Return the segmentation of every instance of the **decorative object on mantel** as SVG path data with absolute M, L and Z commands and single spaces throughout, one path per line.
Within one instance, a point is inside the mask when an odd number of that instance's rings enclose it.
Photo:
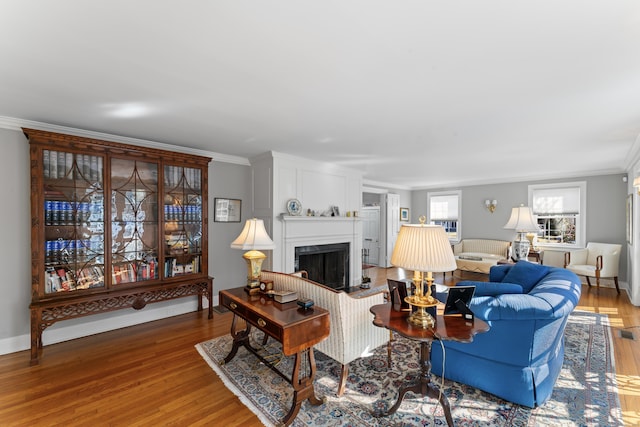
M 507 224 L 502 228 L 507 229 L 514 229 L 517 233 L 517 238 L 513 243 L 514 255 L 516 260 L 526 260 L 530 249 L 530 243 L 526 236 L 526 232 L 538 232 L 539 230 L 536 219 L 534 217 L 531 208 L 521 205 L 522 206 L 512 208 L 512 212 Z
M 289 199 L 287 203 L 287 210 L 289 214 L 289 215 L 296 216 L 300 215 L 302 211 L 302 206 L 299 200 L 295 199 Z
M 484 202 L 486 208 L 490 213 L 494 213 L 497 207 L 497 200 L 493 199 L 493 200 L 486 199 Z
M 248 272 L 246 290 L 251 294 L 257 294 L 260 290 L 260 279 L 262 263 L 267 256 L 259 250 L 267 250 L 274 249 L 276 246 L 267 233 L 264 224 L 263 220 L 254 218 L 246 221 L 244 228 L 240 234 L 231 244 L 231 248 L 247 250 L 243 256 L 247 263 Z
M 506 401 L 466 385 L 445 380 L 444 393 L 449 399 L 452 415 L 456 425 L 472 425 L 478 427 L 530 426 L 599 425 L 622 427 L 623 422 L 617 385 L 611 331 L 607 315 L 575 311 L 569 317 L 565 335 L 565 356 L 562 369 L 551 398 L 543 406 L 533 409 Z M 389 392 L 388 384 L 404 377 L 403 369 L 410 363 L 418 363 L 419 354 L 410 350 L 414 347 L 404 338 L 396 335 L 392 343 L 392 369 L 387 368 L 387 349 L 385 345 L 377 348 L 372 357 L 358 358 L 350 363 L 349 386 L 342 397 L 337 397 L 335 391 L 341 371 L 339 363 L 316 350 L 316 392 L 327 399 L 322 407 L 303 404 L 291 425 L 295 427 L 315 425 L 315 421 L 322 420 L 324 424 L 338 427 L 360 425 L 373 427 L 393 425 L 413 426 L 434 425 L 446 425 L 442 410 L 436 399 L 426 399 L 408 394 L 397 412 L 391 418 L 372 418 L 371 411 L 391 406 L 397 395 Z M 196 345 L 197 351 L 225 384 L 265 425 L 270 427 L 278 424 L 292 399 L 293 389 L 273 371 L 264 366 L 256 366 L 255 359 L 250 352 L 240 352 L 231 363 L 222 365 L 218 362 L 228 354 L 232 337 L 228 334 Z M 278 367 L 285 372 L 291 372 L 294 356 L 282 358 Z M 268 345 L 265 349 L 280 360 L 279 345 Z M 261 342 L 262 336 L 255 328 L 251 340 L 255 343 Z

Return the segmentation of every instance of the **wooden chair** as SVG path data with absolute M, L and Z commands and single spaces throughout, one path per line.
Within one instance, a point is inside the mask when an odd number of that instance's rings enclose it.
M 620 293 L 618 279 L 619 260 L 621 249 L 621 244 L 613 244 L 589 242 L 585 249 L 575 250 L 564 253 L 564 267 L 578 275 L 585 276 L 589 287 L 591 287 L 590 277 L 596 277 L 596 288 L 600 288 L 600 278 L 613 278 L 617 292 Z

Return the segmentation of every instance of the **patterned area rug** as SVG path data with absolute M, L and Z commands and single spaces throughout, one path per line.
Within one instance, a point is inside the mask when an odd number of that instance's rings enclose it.
M 566 344 L 564 365 L 550 400 L 540 408 L 532 409 L 508 402 L 489 394 L 459 383 L 444 380 L 444 392 L 449 400 L 455 425 L 459 427 L 476 426 L 554 426 L 624 426 L 617 391 L 611 334 L 607 316 L 583 312 L 574 312 L 570 317 L 565 334 Z M 340 399 L 335 394 L 340 371 L 339 363 L 316 351 L 316 394 L 326 399 L 325 405 L 313 406 L 305 402 L 292 426 L 447 426 L 442 409 L 433 399 L 407 394 L 397 412 L 390 417 L 376 418 L 370 414 L 376 408 L 389 408 L 397 400 L 397 391 L 406 379 L 414 378 L 418 370 L 418 345 L 401 337 L 395 337 L 393 347 L 393 363 L 390 371 L 386 365 L 386 347 L 377 348 L 374 356 L 355 360 L 349 366 L 350 372 L 345 393 Z M 227 335 L 196 345 L 197 350 L 221 378 L 227 387 L 268 426 L 276 426 L 287 412 L 292 401 L 292 387 L 243 348 L 232 361 L 224 366 L 219 363 L 228 353 L 231 347 L 231 337 Z M 263 350 L 265 355 L 275 361 L 281 371 L 291 373 L 292 358 L 282 358 L 277 343 L 270 339 L 268 344 Z M 257 333 L 253 341 L 256 347 L 260 346 L 261 334 Z M 442 378 L 433 376 L 433 380 L 441 384 Z

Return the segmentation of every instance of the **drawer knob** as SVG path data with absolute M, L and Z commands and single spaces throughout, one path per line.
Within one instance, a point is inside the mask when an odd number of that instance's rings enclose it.
M 258 318 L 257 322 L 260 327 L 264 327 L 266 326 L 266 322 L 261 318 Z
M 235 302 L 231 302 L 230 305 L 231 308 L 233 309 L 237 309 L 237 304 Z

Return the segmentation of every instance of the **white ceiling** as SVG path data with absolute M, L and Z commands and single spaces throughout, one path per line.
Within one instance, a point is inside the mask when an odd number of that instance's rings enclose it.
M 247 158 L 271 150 L 362 169 L 366 182 L 414 188 L 624 172 L 637 155 L 640 136 L 640 3 L 636 0 L 437 1 L 419 0 L 279 0 L 167 1 L 1 0 L 0 5 L 0 116 L 30 120 L 183 146 Z

